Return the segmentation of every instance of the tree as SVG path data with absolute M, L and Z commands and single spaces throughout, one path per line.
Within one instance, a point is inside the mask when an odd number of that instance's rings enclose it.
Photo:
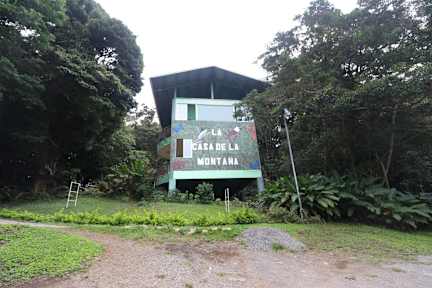
M 36 0 L 25 1 L 8 0 L 0 2 L 0 132 L 2 136 L 0 140 L 0 184 L 19 184 L 25 187 L 32 185 L 34 192 L 44 191 L 60 181 L 61 172 L 70 167 L 83 170 L 93 158 L 100 158 L 100 144 L 111 140 L 114 132 L 121 127 L 126 115 L 135 105 L 134 97 L 140 90 L 142 85 L 141 74 L 143 67 L 141 52 L 135 41 L 135 36 L 120 21 L 113 19 L 93 0 L 46 1 Z M 94 177 L 103 171 L 104 167 L 94 167 L 88 177 Z
M 153 188 L 154 178 L 154 174 L 155 172 L 148 152 L 135 150 L 131 150 L 127 158 L 113 167 L 111 173 L 106 176 L 104 182 L 99 183 L 99 186 L 106 186 L 99 189 L 107 195 L 115 196 L 116 195 L 127 194 L 130 201 L 136 201 L 140 200 L 144 197 L 148 197 Z
M 346 15 L 324 0 L 315 0 L 302 15 L 297 17 L 298 26 L 286 32 L 278 33 L 268 51 L 262 55 L 263 66 L 269 73 L 273 86 L 262 94 L 251 94 L 244 103 L 253 110 L 260 107 L 264 101 L 272 105 L 260 115 L 267 115 L 265 130 L 257 126 L 259 136 L 266 135 L 272 126 L 272 131 L 281 126 L 280 116 L 283 108 L 287 107 L 295 113 L 291 125 L 296 160 L 300 173 L 338 173 L 380 177 L 388 185 L 418 191 L 431 188 L 432 155 L 431 80 L 432 65 L 430 33 L 430 5 L 428 1 L 380 0 L 359 0 L 359 7 Z M 281 150 L 281 135 L 270 138 L 274 150 Z M 276 174 L 285 174 L 284 168 L 275 160 L 274 165 L 280 167 L 273 170 Z
M 134 136 L 136 141 L 135 145 L 136 149 L 140 150 L 147 151 L 152 158 L 152 159 L 156 160 L 157 156 L 157 146 L 160 140 L 159 138 L 161 131 L 160 125 L 156 122 L 154 122 L 155 110 L 148 107 L 148 106 L 144 104 L 140 107 L 142 108 L 136 112 L 133 118 L 133 124 L 132 124 Z

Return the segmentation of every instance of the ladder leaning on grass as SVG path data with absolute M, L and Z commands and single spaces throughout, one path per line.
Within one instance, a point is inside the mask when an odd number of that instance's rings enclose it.
M 66 208 L 68 208 L 70 202 L 74 202 L 74 206 L 76 206 L 81 185 L 79 182 L 71 181 L 69 189 L 68 196 L 66 204 Z M 76 187 L 76 189 L 73 188 Z
M 229 188 L 227 188 L 224 190 L 225 194 L 225 211 L 226 213 L 230 213 L 230 197 Z

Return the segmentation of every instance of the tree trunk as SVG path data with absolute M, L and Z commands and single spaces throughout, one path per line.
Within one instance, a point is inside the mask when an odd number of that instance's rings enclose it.
M 390 182 L 388 174 L 389 174 L 390 167 L 392 163 L 392 159 L 394 150 L 395 134 L 396 118 L 398 109 L 398 105 L 395 105 L 393 109 L 391 124 L 391 133 L 389 143 L 389 148 L 388 148 L 386 164 L 384 164 L 382 160 L 376 155 L 380 164 L 383 173 L 383 177 L 387 187 L 390 188 Z

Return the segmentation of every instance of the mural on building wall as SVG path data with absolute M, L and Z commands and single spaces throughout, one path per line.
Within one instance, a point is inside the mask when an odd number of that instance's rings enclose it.
M 253 122 L 224 122 L 202 121 L 173 121 L 172 125 L 171 144 L 171 170 L 260 170 L 260 164 L 255 126 Z M 179 138 L 180 143 L 178 148 L 176 147 L 178 140 Z M 180 153 L 181 157 L 175 157 Z

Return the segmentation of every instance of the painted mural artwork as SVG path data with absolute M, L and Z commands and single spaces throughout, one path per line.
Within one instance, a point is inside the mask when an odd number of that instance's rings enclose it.
M 255 126 L 253 122 L 222 122 L 200 121 L 176 121 L 173 123 L 171 147 L 171 159 L 175 159 L 171 164 L 171 170 L 260 170 L 260 165 Z M 183 139 L 182 153 L 183 157 L 175 157 L 177 139 Z

